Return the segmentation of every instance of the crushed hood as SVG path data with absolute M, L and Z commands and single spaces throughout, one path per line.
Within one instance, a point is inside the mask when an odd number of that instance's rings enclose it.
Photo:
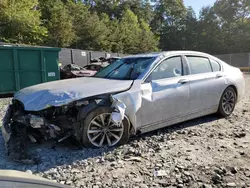
M 113 93 L 123 91 L 129 89 L 133 81 L 129 80 L 114 80 L 98 78 L 90 77 L 79 78 L 49 82 L 29 87 L 23 89 L 18 92 L 14 94 L 14 99 L 18 100 L 23 103 L 24 107 L 26 111 L 39 111 L 48 108 L 52 106 L 61 106 L 77 100 L 83 99 L 84 98 L 107 93 Z

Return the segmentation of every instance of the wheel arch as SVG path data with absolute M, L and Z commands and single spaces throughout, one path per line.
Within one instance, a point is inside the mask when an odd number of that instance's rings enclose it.
M 110 94 L 106 94 L 95 96 L 89 98 L 83 99 L 90 102 L 88 105 L 84 106 L 80 109 L 79 110 L 77 117 L 78 122 L 79 121 L 82 120 L 86 118 L 90 112 L 101 106 L 111 107 L 112 103 L 112 95 L 116 94 L 120 94 L 120 92 L 118 93 Z M 125 113 L 124 119 L 126 122 L 127 126 L 129 126 L 129 131 L 131 135 L 134 134 L 136 134 L 136 128 L 133 124 L 131 118 L 130 120 L 131 116 L 126 112 L 128 112 L 126 108 Z M 98 104 L 95 100 L 97 100 L 100 99 L 104 102 Z
M 112 107 L 108 105 L 97 105 L 97 107 L 95 108 L 90 109 L 89 112 L 84 119 L 81 120 L 80 125 L 79 137 L 80 139 L 79 141 L 86 147 L 101 147 L 104 145 L 96 145 L 96 144 L 92 142 L 92 140 L 89 136 L 88 132 L 86 131 L 88 130 L 90 126 L 89 126 L 92 120 L 101 114 L 106 113 L 110 114 L 110 116 L 112 112 L 114 112 Z M 122 119 L 124 129 L 122 135 L 119 136 L 121 136 L 113 146 L 117 144 L 119 145 L 122 144 L 126 143 L 129 138 L 130 134 L 130 122 L 127 116 L 125 114 L 123 121 Z
M 110 105 L 99 105 L 93 102 L 88 105 L 80 109 L 79 113 L 78 111 L 78 115 L 77 117 L 78 121 L 85 119 L 90 112 L 97 108 L 101 106 L 105 106 L 111 108 Z M 134 130 L 134 127 L 131 122 L 128 115 L 127 116 L 125 112 L 125 114 L 124 119 L 126 123 L 129 128 L 130 133 L 132 133 L 132 134 L 136 131 L 132 131 Z
M 223 92 L 221 96 L 220 101 L 218 107 L 217 113 L 215 113 L 221 117 L 228 117 L 233 111 L 235 107 L 237 100 L 237 88 L 233 85 L 228 85 Z M 222 103 L 224 95 L 225 92 L 226 94 L 227 90 L 231 90 L 232 92 L 232 89 L 235 93 L 235 96 L 236 98 L 232 107 L 231 108 L 233 109 L 227 109 L 231 111 L 228 111 L 226 112 L 224 108 L 222 107 Z
M 236 94 L 236 100 L 238 98 L 238 94 L 237 87 L 234 85 L 232 84 L 228 86 L 224 91 L 228 88 L 230 87 L 233 88 Z

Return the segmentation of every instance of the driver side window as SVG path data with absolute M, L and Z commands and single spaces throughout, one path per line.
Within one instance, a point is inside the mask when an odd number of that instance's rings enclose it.
M 156 67 L 149 77 L 151 81 L 152 80 L 157 80 L 169 78 L 175 77 L 179 77 L 183 75 L 183 71 L 181 57 L 179 56 L 175 57 L 172 57 L 165 60 L 161 62 L 161 64 Z

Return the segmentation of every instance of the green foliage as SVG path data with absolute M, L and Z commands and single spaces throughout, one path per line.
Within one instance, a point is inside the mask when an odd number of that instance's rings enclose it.
M 142 53 L 146 52 L 150 52 L 159 51 L 158 47 L 159 43 L 159 37 L 156 37 L 156 36 L 151 30 L 150 26 L 142 19 L 140 21 L 140 28 L 139 41 L 138 52 Z
M 56 46 L 65 47 L 69 46 L 73 40 L 75 36 L 73 29 L 72 17 L 71 16 L 68 7 L 60 0 L 44 0 L 42 4 L 41 2 L 41 7 L 43 11 L 44 24 L 48 30 L 48 36 L 46 40 L 44 41 L 46 45 L 52 46 Z
M 107 44 L 107 35 L 109 31 L 103 21 L 99 19 L 98 15 L 95 13 L 91 13 L 88 18 L 83 22 L 79 25 L 81 25 L 81 27 L 78 34 L 79 38 L 79 39 L 77 42 L 77 47 L 79 48 L 93 50 L 106 50 L 105 48 Z
M 38 0 L 1 0 L 0 3 L 0 40 L 15 43 L 38 44 L 40 44 L 47 33 L 47 29 L 41 25 L 41 18 L 40 20 L 41 14 L 37 8 L 38 4 Z
M 249 44 L 250 40 L 249 30 L 250 26 L 249 22 L 250 14 L 250 2 L 247 0 L 218 0 L 211 9 L 215 12 L 216 16 L 217 19 L 220 26 L 220 31 L 222 34 L 222 36 L 220 40 L 223 44 L 225 48 L 225 49 L 224 53 L 239 52 L 246 52 L 250 50 Z
M 123 12 L 123 15 L 119 25 L 119 36 L 120 34 L 119 40 L 121 40 L 123 45 L 123 48 L 124 52 L 129 53 L 138 53 L 137 48 L 139 41 L 140 30 L 137 16 L 130 10 L 128 9 Z
M 250 0 L 217 0 L 212 7 L 203 7 L 199 15 L 196 16 L 192 8 L 184 6 L 183 0 L 0 0 L 0 41 L 15 43 L 24 43 L 28 44 L 78 48 L 89 50 L 98 50 L 133 54 L 162 50 L 193 50 L 202 51 L 214 54 L 244 52 L 250 51 L 250 13 Z

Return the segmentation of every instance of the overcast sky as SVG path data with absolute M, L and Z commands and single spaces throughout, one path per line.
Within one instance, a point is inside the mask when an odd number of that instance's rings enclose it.
M 195 11 L 197 16 L 199 15 L 199 13 L 200 9 L 204 6 L 210 5 L 214 5 L 212 4 L 217 0 L 184 0 L 185 7 L 186 6 L 192 6 L 194 10 Z

